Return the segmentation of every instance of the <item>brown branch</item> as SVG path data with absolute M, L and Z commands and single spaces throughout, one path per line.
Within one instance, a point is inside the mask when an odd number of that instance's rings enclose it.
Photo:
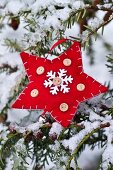
M 92 5 L 90 6 L 86 6 L 85 9 L 88 10 L 92 9 L 93 10 L 98 11 L 96 10 L 108 11 L 113 13 L 113 8 L 108 8 L 101 6 L 103 7 L 99 7 L 97 6 Z
M 113 12 L 109 11 L 105 14 L 105 15 L 103 19 L 105 21 L 107 21 L 112 14 Z
M 102 127 L 102 129 L 110 126 L 110 123 L 108 122 L 100 125 L 100 130 Z
M 101 3 L 101 0 L 93 0 L 92 3 L 93 6 L 95 6 Z

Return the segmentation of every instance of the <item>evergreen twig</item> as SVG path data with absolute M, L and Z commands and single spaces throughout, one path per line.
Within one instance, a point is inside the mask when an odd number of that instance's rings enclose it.
M 74 157 L 76 160 L 76 156 L 79 150 L 86 140 L 88 140 L 90 136 L 91 136 L 95 133 L 99 131 L 101 128 L 105 128 L 110 126 L 110 124 L 108 123 L 104 123 L 106 124 L 102 124 L 98 127 L 92 130 L 91 132 L 84 136 L 84 137 L 78 145 L 71 156 L 70 157 L 67 164 L 66 169 L 66 170 L 70 170 L 70 166 L 71 162 L 73 159 Z

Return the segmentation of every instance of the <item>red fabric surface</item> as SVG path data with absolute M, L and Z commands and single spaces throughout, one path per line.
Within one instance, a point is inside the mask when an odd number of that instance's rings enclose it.
M 29 79 L 29 83 L 17 99 L 12 106 L 13 108 L 28 109 L 44 109 L 45 112 L 48 111 L 50 112 L 51 116 L 63 126 L 66 127 L 69 125 L 75 114 L 79 103 L 90 98 L 107 91 L 108 89 L 86 74 L 84 73 L 82 63 L 81 52 L 81 48 L 80 43 L 79 43 L 75 41 L 74 42 L 69 49 L 68 49 L 57 58 L 50 61 L 50 60 L 31 55 L 27 53 L 23 52 L 20 54 L 25 68 Z M 70 90 L 69 93 L 62 93 L 60 90 L 57 95 L 52 95 L 49 88 L 45 88 L 44 83 L 45 80 L 47 80 L 47 72 L 51 71 L 51 70 L 58 73 L 59 69 L 63 69 L 67 70 L 67 76 L 71 76 L 73 77 L 73 81 L 69 85 Z M 69 109 L 65 112 L 60 111 L 59 107 L 61 103 L 67 103 L 69 107 Z M 41 75 L 37 75 L 36 70 L 39 66 L 43 66 L 45 70 L 43 74 Z M 72 64 L 69 66 L 64 66 L 63 61 L 66 57 L 67 58 L 71 59 Z M 30 94 L 33 89 L 38 89 L 39 93 L 39 95 L 38 96 L 33 98 Z M 80 83 L 81 83 L 85 85 L 85 90 L 81 91 L 78 91 L 76 87 Z M 60 43 L 64 42 L 65 40 L 63 39 L 53 45 L 52 50 L 57 45 Z

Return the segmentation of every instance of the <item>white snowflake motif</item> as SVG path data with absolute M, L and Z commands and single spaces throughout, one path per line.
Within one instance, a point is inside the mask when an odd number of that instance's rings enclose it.
M 48 86 L 50 89 L 50 94 L 51 92 L 53 96 L 54 95 L 58 93 L 60 91 L 64 93 L 68 93 L 70 89 L 68 86 L 69 83 L 72 83 L 73 79 L 70 74 L 70 76 L 68 76 L 66 75 L 67 71 L 64 69 L 59 69 L 59 71 L 57 73 L 52 71 L 47 72 L 47 75 L 46 75 L 48 78 L 49 79 L 44 81 L 44 85 L 47 89 Z

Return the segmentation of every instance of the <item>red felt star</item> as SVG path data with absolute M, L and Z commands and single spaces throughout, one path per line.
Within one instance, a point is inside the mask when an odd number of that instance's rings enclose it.
M 74 41 L 74 42 L 69 49 L 68 49 L 57 58 L 51 61 L 47 59 L 31 55 L 27 53 L 23 52 L 20 54 L 25 68 L 29 79 L 29 82 L 18 98 L 12 106 L 13 108 L 30 109 L 43 109 L 46 113 L 46 111 L 50 112 L 51 116 L 58 122 L 63 126 L 66 127 L 69 125 L 74 116 L 77 109 L 79 103 L 90 98 L 107 91 L 108 89 L 104 86 L 99 83 L 91 77 L 84 73 L 82 63 L 81 52 L 80 47 L 80 43 Z M 66 40 L 65 39 L 58 41 L 53 47 L 53 48 L 60 43 L 64 42 Z

